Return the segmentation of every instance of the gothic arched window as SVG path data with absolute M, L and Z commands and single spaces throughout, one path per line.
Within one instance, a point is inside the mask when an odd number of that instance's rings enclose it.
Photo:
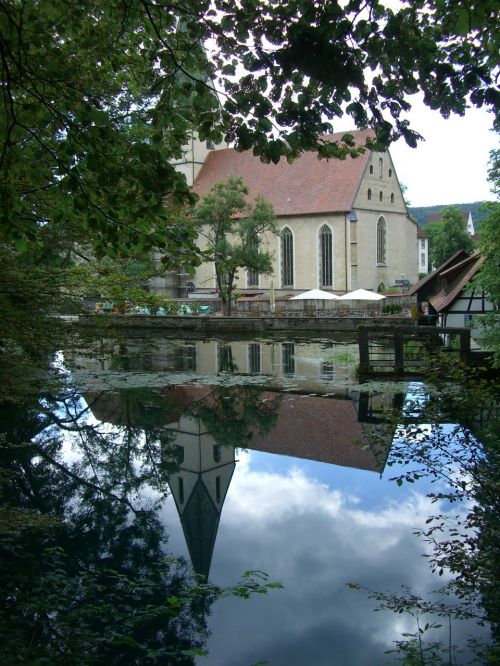
M 294 281 L 294 246 L 293 235 L 291 231 L 287 226 L 281 231 L 281 287 L 293 287 Z
M 249 268 L 247 270 L 247 287 L 259 287 L 259 272 L 253 269 Z M 254 236 L 248 243 L 248 248 L 256 253 L 258 252 L 259 244 L 259 240 L 257 236 Z
M 386 224 L 385 220 L 382 216 L 378 221 L 377 226 L 377 264 L 386 264 L 386 244 L 387 240 L 386 235 Z
M 319 234 L 320 244 L 320 287 L 329 287 L 333 286 L 333 242 L 332 231 L 327 225 L 323 225 L 320 230 Z

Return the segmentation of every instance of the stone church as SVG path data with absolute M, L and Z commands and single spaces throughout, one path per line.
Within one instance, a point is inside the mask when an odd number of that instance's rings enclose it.
M 410 218 L 392 160 L 389 152 L 367 152 L 354 159 L 349 157 L 345 160 L 319 160 L 314 152 L 305 153 L 292 163 L 282 160 L 276 165 L 263 163 L 250 151 L 238 152 L 230 148 L 217 149 L 193 139 L 185 154 L 185 160 L 176 167 L 183 171 L 194 192 L 203 198 L 216 181 L 227 180 L 230 176 L 241 177 L 249 189 L 249 201 L 259 194 L 274 206 L 280 233 L 260 240 L 274 258 L 274 275 L 265 276 L 241 270 L 236 283 L 237 291 L 269 291 L 272 287 L 277 295 L 294 294 L 314 288 L 319 288 L 340 294 L 359 288 L 377 291 L 394 284 L 396 280 L 406 279 L 413 283 L 418 279 L 417 224 Z M 199 267 L 194 277 L 180 275 L 170 284 L 177 287 L 177 293 L 168 288 L 166 278 L 164 288 L 174 296 L 184 296 L 193 291 L 201 293 L 216 289 L 214 265 L 207 263 Z M 357 144 L 364 144 L 370 131 L 351 131 Z M 333 141 L 340 140 L 344 132 L 325 137 Z

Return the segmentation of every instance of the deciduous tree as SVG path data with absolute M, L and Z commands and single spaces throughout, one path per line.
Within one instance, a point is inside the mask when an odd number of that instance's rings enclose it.
M 487 295 L 493 306 L 493 311 L 476 319 L 483 326 L 484 332 L 482 343 L 493 351 L 493 360 L 496 367 L 500 367 L 500 328 L 499 324 L 500 286 L 499 268 L 500 264 L 500 201 L 484 204 L 487 215 L 481 222 L 479 233 L 479 247 L 485 260 L 477 277 L 474 286 L 478 285 Z M 490 152 L 490 160 L 489 179 L 494 193 L 500 195 L 500 150 Z
M 320 156 L 344 158 L 359 151 L 348 136 L 338 144 L 321 140 L 337 118 L 347 113 L 358 127 L 374 126 L 378 147 L 401 135 L 412 146 L 420 137 L 404 117 L 411 95 L 421 92 L 427 105 L 443 114 L 464 113 L 467 104 L 499 110 L 495 76 L 498 48 L 498 6 L 493 0 L 465 4 L 459 0 L 433 0 L 403 1 L 396 10 L 378 0 L 350 0 L 346 3 L 303 0 L 190 0 L 167 2 L 160 0 L 5 0 L 0 6 L 0 59 L 2 70 L 0 126 L 0 212 L 3 224 L 0 239 L 15 243 L 18 250 L 37 240 L 40 230 L 49 224 L 68 234 L 90 239 L 98 253 L 163 247 L 167 261 L 194 248 L 185 228 L 162 206 L 166 196 L 176 204 L 190 198 L 184 178 L 173 169 L 192 130 L 204 139 L 233 141 L 238 149 L 252 149 L 266 161 L 296 156 L 303 150 L 317 150 Z M 202 45 L 208 44 L 209 58 Z
M 231 301 L 234 290 L 234 285 L 239 269 L 243 268 L 262 274 L 270 274 L 272 270 L 272 255 L 262 247 L 262 235 L 277 232 L 273 207 L 261 197 L 257 198 L 252 206 L 246 200 L 248 190 L 241 178 L 231 178 L 227 182 L 221 181 L 215 184 L 194 210 L 194 219 L 200 235 L 206 242 L 205 257 L 214 262 L 218 291 L 227 314 L 231 313 Z
M 435 268 L 439 266 L 459 250 L 464 250 L 469 252 L 473 249 L 474 244 L 467 230 L 465 221 L 460 210 L 451 206 L 443 209 L 441 221 L 426 225 L 425 230 L 429 237 L 429 253 L 431 265 Z

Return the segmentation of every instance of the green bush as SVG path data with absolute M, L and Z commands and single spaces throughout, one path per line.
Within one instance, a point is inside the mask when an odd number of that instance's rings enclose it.
M 387 314 L 394 314 L 402 312 L 403 309 L 401 304 L 392 303 L 388 304 L 387 304 L 382 307 L 382 313 Z

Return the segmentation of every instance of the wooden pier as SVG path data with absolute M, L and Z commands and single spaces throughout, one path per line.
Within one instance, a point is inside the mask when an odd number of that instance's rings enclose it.
M 390 374 L 397 375 L 422 374 L 426 366 L 428 354 L 438 350 L 452 353 L 459 357 L 462 361 L 467 362 L 470 354 L 470 329 L 464 328 L 449 328 L 429 326 L 400 326 L 384 329 L 367 326 L 359 326 L 358 331 L 360 364 L 359 368 L 360 374 Z

